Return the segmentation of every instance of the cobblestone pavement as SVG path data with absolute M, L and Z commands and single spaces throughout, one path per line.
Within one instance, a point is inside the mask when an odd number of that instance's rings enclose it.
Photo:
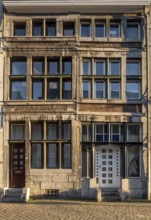
M 20 204 L 14 203 L 0 203 L 0 220 L 58 220 L 108 220 L 108 219 L 112 220 L 116 219 L 117 220 L 130 220 L 134 219 L 139 220 L 139 219 L 146 220 L 151 220 L 151 202 L 145 202 L 147 203 L 141 202 L 142 203 L 137 202 L 121 203 L 99 203 L 91 201 L 85 201 L 63 200 L 53 200 L 45 201 L 47 200 L 39 201 L 38 200 L 33 202 Z

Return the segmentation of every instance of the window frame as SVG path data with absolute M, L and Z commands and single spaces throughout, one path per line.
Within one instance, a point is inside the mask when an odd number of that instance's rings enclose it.
M 19 22 L 19 21 L 15 21 L 13 22 L 13 37 L 25 37 L 26 36 L 26 27 L 27 25 L 26 25 L 26 21 L 21 21 Z M 24 30 L 25 33 L 24 35 L 17 35 L 15 34 L 15 29 L 18 26 L 18 27 L 21 27 L 22 26 Z M 15 26 L 17 26 L 15 27 Z M 24 26 L 24 27 L 23 26 Z
M 140 40 L 141 38 L 140 26 L 140 22 L 138 21 L 134 21 L 136 20 L 132 21 L 132 19 L 130 22 L 128 19 L 126 29 L 126 39 L 128 40 L 137 41 L 135 40 Z M 132 25 L 137 25 L 137 38 L 128 38 L 128 26 L 134 26 Z
M 140 100 L 141 98 L 141 81 L 139 80 L 127 80 L 126 83 L 126 99 L 129 100 Z M 127 83 L 140 83 L 138 84 L 139 86 L 139 91 L 138 89 L 139 94 L 138 92 L 139 96 L 138 98 L 128 98 L 127 95 Z
M 143 141 L 143 137 L 142 130 L 143 132 L 142 124 L 138 123 L 127 123 L 126 128 L 126 142 L 137 143 L 138 142 L 142 142 Z M 139 132 L 138 137 L 139 141 L 129 141 L 129 129 L 128 131 L 129 126 L 139 126 Z
M 100 143 L 104 142 L 108 142 L 108 125 L 107 123 L 95 123 L 94 126 L 94 136 L 95 142 L 102 142 Z M 98 126 L 99 125 L 103 126 L 103 133 L 97 133 L 97 130 L 96 132 L 97 128 L 96 127 Z M 97 141 L 97 137 L 96 136 L 98 135 L 102 135 L 103 139 L 102 141 Z M 107 126 L 106 129 L 107 127 L 107 133 L 105 133 L 105 126 Z M 106 141 L 105 139 L 105 135 L 107 139 Z
M 40 37 L 44 36 L 44 24 L 43 20 L 32 20 L 32 37 Z M 34 34 L 34 29 L 34 25 L 37 25 L 35 27 L 38 27 L 38 24 L 41 24 L 39 26 L 41 29 L 41 34 L 39 35 Z
M 121 81 L 119 80 L 110 80 L 109 83 L 109 99 L 121 99 Z M 112 90 L 111 89 L 111 84 L 114 83 L 119 83 L 119 97 L 118 98 L 116 97 L 117 98 L 111 97 Z
M 83 21 L 84 20 L 80 21 L 80 37 L 83 38 L 88 38 L 92 37 L 92 32 L 91 21 L 89 20 L 85 21 L 87 20 Z M 82 36 L 82 25 L 87 25 L 85 24 L 89 25 L 89 35 L 87 36 Z
M 106 36 L 106 23 L 107 22 L 103 21 L 99 20 L 101 21 L 97 20 L 95 22 L 94 28 L 94 32 L 95 38 L 98 38 L 96 39 L 101 38 L 105 38 Z M 96 25 L 103 25 L 104 26 L 103 29 L 103 36 L 100 37 L 101 36 L 97 37 L 99 36 L 96 36 Z
M 119 21 L 111 21 L 110 19 L 109 30 L 109 38 L 120 38 L 121 36 L 121 22 Z M 110 30 L 111 32 L 111 26 L 113 25 L 117 25 L 118 31 L 118 35 L 116 36 L 111 36 Z
M 141 68 L 141 60 L 136 58 L 136 59 L 127 58 L 126 63 L 126 76 L 129 77 L 133 76 L 138 77 L 142 75 L 142 74 L 141 71 L 142 73 Z M 133 75 L 129 74 L 128 75 L 127 66 L 128 63 L 137 63 L 138 65 L 139 73 L 137 74 L 131 74 Z

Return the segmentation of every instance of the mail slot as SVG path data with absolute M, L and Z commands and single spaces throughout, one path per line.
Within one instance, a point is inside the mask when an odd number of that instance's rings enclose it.
M 23 172 L 21 171 L 15 171 L 15 174 L 21 174 Z

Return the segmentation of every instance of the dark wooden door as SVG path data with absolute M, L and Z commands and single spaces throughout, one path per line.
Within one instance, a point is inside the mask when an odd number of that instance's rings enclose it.
M 10 147 L 10 187 L 15 188 L 21 188 L 25 187 L 25 144 L 11 144 Z

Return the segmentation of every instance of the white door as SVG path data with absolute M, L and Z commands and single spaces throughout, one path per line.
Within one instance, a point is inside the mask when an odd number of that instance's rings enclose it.
M 99 182 L 99 186 L 102 188 L 111 188 L 115 187 L 116 188 L 120 187 L 120 149 L 119 147 L 115 147 L 105 146 L 106 147 L 97 148 L 96 153 L 96 175 L 98 178 Z

